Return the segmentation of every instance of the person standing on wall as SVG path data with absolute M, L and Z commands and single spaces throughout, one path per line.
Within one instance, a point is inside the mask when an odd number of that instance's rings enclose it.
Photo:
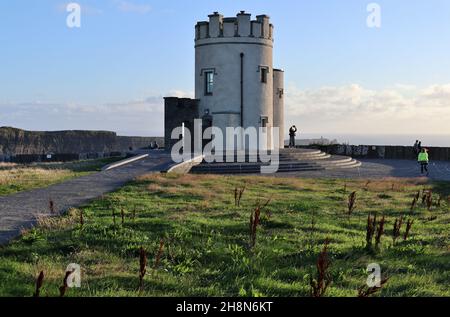
M 421 166 L 421 174 L 423 174 L 425 170 L 426 172 L 426 176 L 429 176 L 428 166 L 429 162 L 429 156 L 427 150 L 428 149 L 423 148 L 419 154 L 418 157 L 418 161 Z
M 289 148 L 294 147 L 295 147 L 295 142 L 296 132 L 298 131 L 295 125 L 293 125 L 289 130 L 290 141 L 289 142 Z
M 413 145 L 413 150 L 416 157 L 418 155 L 420 151 L 419 150 L 419 140 L 416 140 L 414 146 Z

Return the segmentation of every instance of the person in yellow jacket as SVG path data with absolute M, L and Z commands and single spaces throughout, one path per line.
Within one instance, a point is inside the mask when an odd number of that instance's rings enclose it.
M 418 161 L 421 166 L 421 174 L 423 174 L 425 170 L 428 177 L 429 173 L 428 168 L 429 160 L 429 156 L 427 151 L 424 147 L 419 154 L 418 157 Z

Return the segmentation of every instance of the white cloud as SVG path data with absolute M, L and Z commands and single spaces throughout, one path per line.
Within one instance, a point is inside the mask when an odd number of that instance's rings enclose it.
M 145 14 L 151 11 L 151 6 L 147 4 L 139 4 L 129 1 L 121 0 L 119 1 L 115 1 L 116 4 L 118 9 L 123 12 L 128 12 L 141 14 Z
M 324 87 L 317 89 L 300 89 L 294 85 L 290 85 L 286 90 L 286 125 L 295 124 L 304 132 L 344 134 L 349 133 L 372 134 L 400 134 L 411 133 L 434 134 L 450 134 L 450 85 L 435 85 L 423 88 L 419 88 L 409 85 L 396 85 L 391 88 L 376 90 L 368 89 L 356 84 L 337 87 Z
M 133 135 L 141 135 L 162 136 L 164 117 L 164 103 L 163 96 L 152 96 L 147 98 L 134 100 L 126 102 L 107 103 L 98 105 L 73 103 L 57 103 L 33 101 L 34 102 L 12 103 L 4 103 L 0 104 L 0 126 L 12 126 L 29 130 L 62 130 L 73 129 L 104 130 L 115 131 L 122 134 Z M 190 93 L 181 93 L 179 94 L 190 95 Z
M 397 85 L 379 90 L 369 89 L 357 84 L 335 87 L 324 87 L 316 89 L 301 89 L 291 84 L 286 89 L 286 127 L 295 123 L 302 133 L 317 133 L 322 135 L 331 134 L 335 136 L 352 133 L 365 134 L 450 134 L 450 85 L 436 85 L 420 88 L 411 86 Z M 163 95 L 156 95 L 124 102 L 117 102 L 104 104 L 56 103 L 40 101 L 21 103 L 0 103 L 0 125 L 8 125 L 33 130 L 87 129 L 116 131 L 123 134 L 162 135 L 164 118 Z M 165 95 L 193 98 L 194 93 L 174 90 Z

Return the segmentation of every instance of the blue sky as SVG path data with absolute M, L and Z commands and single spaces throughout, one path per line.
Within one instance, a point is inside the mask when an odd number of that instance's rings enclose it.
M 450 0 L 416 0 L 374 1 L 352 0 L 224 0 L 220 1 L 178 0 L 105 0 L 77 1 L 82 7 L 81 29 L 69 29 L 66 25 L 65 1 L 49 0 L 0 1 L 0 125 L 10 125 L 28 129 L 100 129 L 115 130 L 122 134 L 162 135 L 162 96 L 172 94 L 191 96 L 193 91 L 194 50 L 193 41 L 195 23 L 214 11 L 219 11 L 226 16 L 233 16 L 242 9 L 253 14 L 269 14 L 275 27 L 274 66 L 286 69 L 286 107 L 288 123 L 297 123 L 305 132 L 337 135 L 341 133 L 409 133 L 418 131 L 409 123 L 425 120 L 428 127 L 418 132 L 425 134 L 449 134 L 450 102 Z M 381 6 L 381 28 L 368 28 L 366 6 L 373 1 Z

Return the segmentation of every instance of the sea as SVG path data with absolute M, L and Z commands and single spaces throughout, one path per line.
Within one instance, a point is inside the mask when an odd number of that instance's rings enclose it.
M 361 134 L 339 134 L 335 133 L 327 134 L 306 134 L 297 135 L 297 138 L 302 140 L 307 139 L 313 139 L 315 140 L 323 138 L 331 141 L 336 139 L 339 144 L 364 145 L 387 145 L 408 146 L 412 146 L 416 140 L 422 141 L 422 146 L 437 147 L 450 147 L 450 135 L 409 135 L 381 134 L 377 135 Z

